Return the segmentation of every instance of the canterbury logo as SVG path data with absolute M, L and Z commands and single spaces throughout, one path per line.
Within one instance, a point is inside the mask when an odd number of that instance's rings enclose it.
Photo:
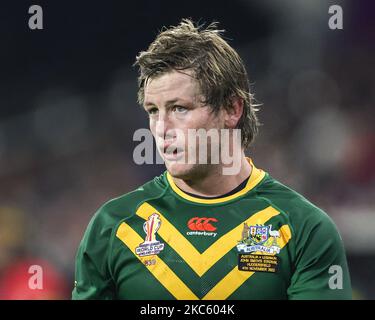
M 216 230 L 218 229 L 209 222 L 215 222 L 219 221 L 215 218 L 211 218 L 201 217 L 203 218 L 197 217 L 193 217 L 195 218 L 190 219 L 187 224 L 189 229 L 195 231 L 206 231 L 211 232 Z

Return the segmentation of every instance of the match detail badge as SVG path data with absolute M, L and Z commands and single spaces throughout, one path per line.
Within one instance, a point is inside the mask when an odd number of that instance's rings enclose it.
M 279 256 L 271 255 L 243 254 L 239 254 L 238 259 L 238 269 L 242 271 L 257 272 L 265 272 L 274 273 L 278 271 L 279 260 Z
M 245 221 L 242 232 L 242 238 L 239 242 L 238 240 L 237 249 L 239 253 L 238 258 L 238 269 L 242 271 L 255 272 L 263 272 L 274 273 L 278 271 L 279 265 L 279 257 L 275 255 L 281 252 L 277 242 L 277 238 L 280 238 L 280 232 L 276 230 L 272 230 L 272 225 L 265 226 L 261 225 L 248 226 Z
M 277 238 L 280 238 L 280 233 L 276 230 L 272 230 L 272 225 L 265 226 L 263 225 L 248 226 L 247 223 L 244 223 L 242 234 L 242 240 L 238 241 L 237 248 L 239 253 L 244 253 L 261 252 L 269 254 L 277 254 L 280 252 L 280 248 L 277 244 Z
M 156 255 L 160 253 L 164 248 L 164 244 L 156 240 L 156 233 L 159 229 L 161 225 L 161 221 L 160 217 L 156 212 L 148 217 L 148 220 L 143 224 L 143 228 L 146 234 L 145 241 L 138 246 L 135 251 L 137 255 L 142 256 Z

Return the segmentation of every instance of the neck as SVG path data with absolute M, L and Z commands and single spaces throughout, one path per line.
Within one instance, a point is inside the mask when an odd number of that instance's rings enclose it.
M 241 167 L 237 175 L 223 175 L 222 172 L 223 166 L 219 166 L 212 170 L 212 173 L 199 179 L 190 180 L 186 180 L 177 178 L 173 178 L 174 183 L 181 189 L 186 192 L 205 197 L 211 197 L 220 196 L 229 192 L 234 189 L 239 185 L 247 178 L 249 177 L 252 171 L 252 167 L 249 163 L 244 154 L 243 155 L 241 161 Z

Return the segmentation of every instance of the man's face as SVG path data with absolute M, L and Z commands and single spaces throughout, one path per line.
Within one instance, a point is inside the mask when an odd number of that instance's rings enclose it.
M 188 129 L 203 129 L 207 130 L 224 128 L 224 116 L 222 110 L 215 114 L 210 107 L 202 103 L 202 97 L 200 94 L 198 82 L 192 77 L 190 72 L 184 70 L 184 73 L 176 71 L 172 71 L 161 75 L 148 81 L 145 87 L 144 96 L 144 106 L 149 115 L 150 127 L 160 153 L 165 162 L 168 171 L 173 177 L 187 179 L 192 179 L 196 176 L 207 172 L 207 165 L 197 163 L 199 155 L 198 151 L 199 143 L 192 144 L 188 138 Z M 189 153 L 196 152 L 196 159 L 195 163 L 188 163 Z M 210 148 L 211 140 L 208 139 L 207 153 L 210 154 Z

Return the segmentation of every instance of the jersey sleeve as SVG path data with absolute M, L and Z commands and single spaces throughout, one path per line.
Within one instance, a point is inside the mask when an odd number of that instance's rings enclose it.
M 315 212 L 318 218 L 312 218 L 310 214 L 300 225 L 295 227 L 296 239 L 296 251 L 295 268 L 288 291 L 288 298 L 291 299 L 339 300 L 352 298 L 352 293 L 348 268 L 345 252 L 342 240 L 336 227 L 332 220 L 323 212 L 319 211 Z
M 106 300 L 115 299 L 114 283 L 109 270 L 109 265 L 108 261 L 111 250 L 111 244 L 112 228 L 106 225 L 104 215 L 103 209 L 100 209 L 94 216 L 90 222 L 78 249 L 76 257 L 75 274 L 75 285 L 72 294 L 72 300 L 95 299 Z

